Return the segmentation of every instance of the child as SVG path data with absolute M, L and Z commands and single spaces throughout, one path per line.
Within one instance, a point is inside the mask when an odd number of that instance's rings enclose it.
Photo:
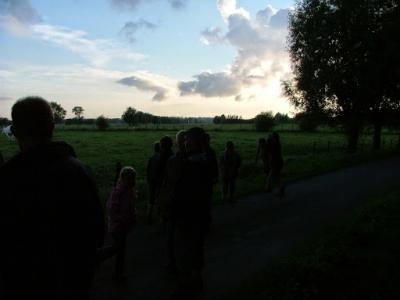
M 117 185 L 113 190 L 107 202 L 108 220 L 108 229 L 114 240 L 113 246 L 114 254 L 116 254 L 116 277 L 119 281 L 124 278 L 124 265 L 126 246 L 127 235 L 131 231 L 137 220 L 137 214 L 135 204 L 137 198 L 137 194 L 135 186 L 136 184 L 136 178 L 137 174 L 134 168 L 130 167 L 124 167 L 121 171 Z
M 266 190 L 271 191 L 274 185 L 278 187 L 279 189 L 276 196 L 280 197 L 284 197 L 285 187 L 282 181 L 282 172 L 284 164 L 282 155 L 280 138 L 279 134 L 274 132 L 270 136 L 267 142 L 270 152 L 270 171 L 268 175 L 267 182 Z
M 239 154 L 235 151 L 234 147 L 234 143 L 229 140 L 226 144 L 226 148 L 224 152 L 221 153 L 220 159 L 220 163 L 222 182 L 222 200 L 224 201 L 228 199 L 231 203 L 235 202 L 234 196 L 236 181 L 241 163 L 241 159 Z

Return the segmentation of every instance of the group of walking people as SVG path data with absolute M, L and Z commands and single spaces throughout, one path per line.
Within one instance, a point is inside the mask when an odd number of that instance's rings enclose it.
M 3 286 L 1 290 L 5 299 L 39 298 L 44 299 L 88 299 L 95 270 L 101 262 L 116 255 L 116 278 L 123 281 L 125 277 L 124 269 L 127 238 L 137 222 L 137 172 L 133 167 L 119 165 L 114 187 L 106 202 L 107 218 L 105 218 L 97 188 L 89 169 L 77 159 L 74 149 L 66 143 L 52 141 L 54 126 L 53 114 L 47 102 L 39 97 L 27 97 L 16 102 L 12 109 L 12 131 L 18 142 L 21 152 L 6 162 L 0 161 L 0 189 L 1 193 L 0 232 L 7 247 L 0 247 L 0 269 Z M 159 220 L 167 235 L 166 249 L 168 256 L 167 270 L 176 275 L 178 280 L 170 299 L 189 299 L 203 289 L 204 245 L 212 220 L 211 210 L 213 191 L 217 182 L 221 180 L 223 201 L 235 202 L 235 187 L 241 164 L 241 158 L 232 141 L 228 141 L 224 151 L 218 156 L 210 144 L 210 137 L 202 128 L 195 127 L 180 131 L 176 134 L 176 150 L 174 151 L 174 141 L 167 135 L 154 144 L 154 152 L 147 164 L 147 180 L 149 191 L 149 202 L 146 221 L 149 225 Z M 266 139 L 260 139 L 257 156 L 262 160 L 267 177 L 265 189 L 269 192 L 274 184 L 278 184 L 280 196 L 284 191 L 281 176 L 283 162 L 278 134 L 272 134 Z M 103 246 L 106 226 L 113 240 L 112 246 Z

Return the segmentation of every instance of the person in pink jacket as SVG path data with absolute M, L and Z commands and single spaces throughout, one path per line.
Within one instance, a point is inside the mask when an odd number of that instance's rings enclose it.
M 108 213 L 108 230 L 113 238 L 114 242 L 112 247 L 116 256 L 116 279 L 124 279 L 124 266 L 126 247 L 126 243 L 127 237 L 136 223 L 137 219 L 137 214 L 135 204 L 137 198 L 136 183 L 136 176 L 137 174 L 134 168 L 130 167 L 124 167 L 121 171 L 117 184 L 111 193 L 106 205 Z

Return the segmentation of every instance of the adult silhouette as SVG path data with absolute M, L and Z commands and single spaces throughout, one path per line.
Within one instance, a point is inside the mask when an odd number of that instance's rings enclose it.
M 222 197 L 223 201 L 229 200 L 232 204 L 236 201 L 234 195 L 236 185 L 236 181 L 239 171 L 240 166 L 241 168 L 241 158 L 239 154 L 235 149 L 233 141 L 227 141 L 225 151 L 222 152 L 220 156 L 220 162 L 222 185 Z
M 53 115 L 48 103 L 40 97 L 27 97 L 16 102 L 12 108 L 12 131 L 19 144 L 20 152 L 4 164 L 0 170 L 1 209 L 0 214 L 0 235 L 2 239 L 2 247 L 0 247 L 0 271 L 3 282 L 5 299 L 48 299 L 57 300 L 88 299 L 94 271 L 96 248 L 102 244 L 104 233 L 104 217 L 96 187 L 86 168 L 76 157 L 72 147 L 65 143 L 52 141 L 54 126 Z
M 211 196 L 213 182 L 209 172 L 209 165 L 204 147 L 205 143 L 205 133 L 203 129 L 195 127 L 187 131 L 185 137 L 185 145 L 186 155 L 182 166 L 180 179 L 175 187 L 173 199 L 171 206 L 171 217 L 174 223 L 174 241 L 176 258 L 179 274 L 179 285 L 171 299 L 189 299 L 203 288 L 202 273 L 204 262 L 204 243 L 209 224 L 210 209 L 209 200 Z
M 5 161 L 4 162 L 4 158 L 1 151 L 0 152 L 0 166 L 2 166 L 3 165 Z

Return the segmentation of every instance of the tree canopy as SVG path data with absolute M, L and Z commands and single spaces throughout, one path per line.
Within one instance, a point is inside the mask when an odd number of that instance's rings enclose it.
M 328 112 L 336 116 L 342 116 L 349 135 L 349 148 L 354 149 L 357 144 L 358 137 L 362 124 L 362 120 L 371 119 L 375 124 L 387 110 L 399 108 L 399 39 L 398 28 L 400 22 L 398 1 L 384 0 L 304 0 L 297 2 L 295 9 L 290 18 L 289 47 L 294 75 L 293 82 L 285 82 L 285 90 L 294 105 L 302 110 L 310 112 Z M 386 39 L 391 40 L 387 44 Z

